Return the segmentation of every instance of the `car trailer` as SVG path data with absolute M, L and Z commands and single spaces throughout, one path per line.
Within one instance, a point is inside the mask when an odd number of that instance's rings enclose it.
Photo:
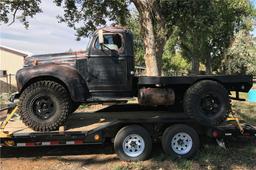
M 13 105 L 0 111 L 7 110 L 11 111 L 1 125 L 0 138 L 1 147 L 32 147 L 47 146 L 70 145 L 78 145 L 103 144 L 108 141 L 113 142 L 115 151 L 120 159 L 127 161 L 138 161 L 147 159 L 150 155 L 152 148 L 152 143 L 160 140 L 164 152 L 174 158 L 192 158 L 199 149 L 201 136 L 207 136 L 216 139 L 219 145 L 223 147 L 225 139 L 232 137 L 256 137 L 256 127 L 245 122 L 236 117 L 232 114 L 222 125 L 215 127 L 208 127 L 201 125 L 188 117 L 183 113 L 171 108 L 163 107 L 160 108 L 156 107 L 147 108 L 134 104 L 127 105 L 114 105 L 100 110 L 93 113 L 82 112 L 73 114 L 68 122 L 57 131 L 47 132 L 36 132 L 28 128 L 19 120 L 10 121 L 17 110 L 17 106 Z

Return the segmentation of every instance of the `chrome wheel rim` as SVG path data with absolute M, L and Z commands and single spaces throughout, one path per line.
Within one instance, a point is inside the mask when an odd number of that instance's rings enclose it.
M 172 140 L 171 141 L 171 147 L 174 152 L 180 155 L 184 155 L 190 152 L 191 148 L 192 150 L 193 143 L 192 139 L 190 135 L 184 132 L 180 132 L 173 136 Z
M 122 147 L 123 145 L 123 150 L 126 155 L 130 157 L 137 157 L 143 153 L 145 148 L 145 142 L 143 138 L 139 135 L 136 134 L 132 134 L 128 136 L 124 139 L 123 143 Z

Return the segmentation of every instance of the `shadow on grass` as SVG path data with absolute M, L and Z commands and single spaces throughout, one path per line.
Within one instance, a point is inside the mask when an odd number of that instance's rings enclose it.
M 251 169 L 255 169 L 256 167 L 256 151 L 255 144 L 256 146 L 256 141 L 252 139 L 248 141 L 249 140 L 238 140 L 238 139 L 235 141 L 230 141 L 226 143 L 228 148 L 226 150 L 221 148 L 216 145 L 207 145 L 209 144 L 204 145 L 203 149 L 201 149 L 201 153 L 197 155 L 193 161 L 198 163 L 200 166 L 205 168 L 210 167 L 213 169 L 244 169 L 242 168 Z
M 134 163 L 130 162 L 124 163 L 118 159 L 118 157 L 114 153 L 113 146 L 110 142 L 103 145 L 75 146 L 46 147 L 24 148 L 1 148 L 1 158 L 28 158 L 34 161 L 41 159 L 46 161 L 51 160 L 56 160 L 70 164 L 74 163 L 78 163 L 82 166 L 95 165 L 102 165 L 107 163 L 111 165 L 116 165 L 111 169 L 136 169 L 140 170 L 145 169 L 149 170 L 153 169 L 191 169 L 256 169 L 256 139 L 245 140 L 238 139 L 230 141 L 227 144 L 228 149 L 225 150 L 217 146 L 214 140 L 204 139 L 199 153 L 194 158 L 190 160 L 183 159 L 179 160 L 173 160 L 168 156 L 163 153 L 161 146 L 159 143 L 153 145 L 151 157 L 148 161 Z M 74 155 L 79 155 L 78 157 L 74 157 Z
M 77 155 L 83 155 L 102 154 L 106 154 L 106 155 L 115 153 L 114 152 L 113 147 L 110 143 L 105 145 L 91 145 L 63 146 L 50 146 L 32 147 L 28 147 L 24 148 L 24 147 L 17 148 L 13 147 L 5 148 L 1 148 L 1 157 L 4 158 L 10 158 L 14 157 L 18 158 L 23 157 L 34 157 L 53 156 L 58 156 Z
M 192 159 L 183 159 L 173 160 L 169 157 L 164 155 L 160 152 L 161 153 L 154 154 L 152 159 L 154 162 L 153 166 L 151 166 L 151 169 L 159 169 L 164 161 L 165 167 L 162 168 L 171 167 L 174 169 L 226 169 L 256 169 L 256 139 L 238 139 L 236 140 L 229 141 L 226 143 L 228 149 L 223 149 L 218 146 L 215 142 L 210 140 L 204 141 L 202 145 L 199 153 Z

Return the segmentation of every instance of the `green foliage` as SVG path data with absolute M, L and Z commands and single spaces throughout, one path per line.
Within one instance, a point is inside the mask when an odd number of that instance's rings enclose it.
M 190 65 L 186 59 L 179 53 L 173 54 L 175 55 L 165 54 L 164 52 L 163 59 L 163 72 L 165 76 L 183 75 L 184 75 L 188 74 L 190 67 Z
M 249 30 L 253 27 L 251 20 L 255 19 L 256 11 L 250 0 L 169 0 L 154 0 L 150 1 L 128 0 L 54 0 L 55 4 L 63 8 L 64 12 L 63 16 L 58 16 L 59 21 L 67 23 L 68 26 L 76 30 L 78 39 L 87 36 L 98 27 L 105 26 L 108 21 L 127 26 L 134 32 L 135 43 L 136 65 L 146 65 L 143 58 L 146 47 L 143 42 L 143 38 L 154 37 L 149 40 L 155 41 L 155 45 L 154 49 L 157 60 L 157 67 L 161 61 L 163 54 L 163 70 L 169 74 L 171 69 L 175 72 L 184 71 L 189 68 L 187 61 L 192 62 L 193 71 L 199 72 L 200 62 L 206 65 L 207 72 L 220 71 L 220 66 L 224 56 L 234 37 L 234 34 L 242 29 Z M 13 23 L 17 17 L 27 28 L 28 26 L 27 18 L 32 17 L 41 11 L 40 6 L 41 0 L 2 0 L 0 3 L 0 23 Z M 145 20 L 152 19 L 154 35 L 149 35 L 145 36 L 145 25 L 143 31 L 140 25 L 144 19 L 142 14 L 145 10 L 150 11 L 151 16 Z M 139 13 L 135 17 L 131 16 L 131 10 L 129 5 L 134 3 Z M 173 50 L 178 45 L 182 52 L 177 54 Z M 256 60 L 251 59 L 243 63 L 244 59 L 240 62 L 245 65 L 250 62 L 252 63 Z M 233 55 L 237 52 L 229 52 Z M 164 46 L 166 52 L 163 53 Z M 250 72 L 255 73 L 252 69 Z M 9 18 L 13 18 L 12 22 Z
M 179 50 L 177 46 L 178 37 L 176 33 L 178 32 L 176 30 L 169 39 L 166 44 L 164 49 L 163 58 L 163 72 L 166 76 L 175 75 L 187 74 L 189 69 L 190 69 L 190 65 L 188 62 L 188 60 L 183 57 Z
M 222 64 L 226 73 L 231 74 L 251 74 L 256 75 L 256 40 L 250 34 L 247 30 L 241 30 L 241 31 L 237 33 L 233 42 L 232 46 L 228 49 L 227 54 L 223 63 Z
M 77 34 L 78 38 L 84 36 L 88 36 L 90 32 L 95 31 L 96 27 L 103 26 L 109 21 L 116 22 L 122 25 L 126 25 L 126 19 L 129 15 L 128 7 L 129 3 L 125 0 L 103 0 L 99 1 L 91 0 L 54 0 L 57 6 L 61 6 L 64 10 L 64 15 L 58 17 L 60 22 L 64 22 L 68 24 L 68 26 L 73 28 L 77 30 Z
M 42 12 L 42 11 L 39 6 L 41 2 L 41 0 L 28 0 L 24 1 L 20 0 L 1 0 L 0 3 L 0 22 L 4 23 L 8 23 L 12 24 L 16 19 L 19 19 L 21 23 L 23 23 L 26 28 L 30 25 L 29 24 L 27 20 L 27 17 L 29 17 L 33 18 L 37 13 Z M 11 18 L 11 22 L 10 20 Z
M 223 58 L 223 55 L 229 46 L 231 41 L 234 36 L 234 33 L 244 28 L 250 29 L 252 25 L 247 25 L 247 23 L 243 21 L 245 17 L 251 17 L 253 14 L 253 8 L 249 0 L 223 0 L 225 1 L 215 0 L 195 1 L 188 0 L 184 5 L 188 12 L 184 15 L 182 19 L 177 22 L 180 32 L 180 45 L 182 49 L 184 55 L 189 59 L 198 58 L 199 61 L 203 62 L 210 71 L 212 69 L 208 67 L 213 67 L 213 70 L 217 71 Z
M 144 47 L 143 40 L 140 29 L 140 25 L 138 13 L 137 12 L 133 12 L 127 22 L 127 26 L 132 33 L 133 33 L 134 45 L 135 63 L 136 66 L 141 66 L 145 67 L 145 63 L 144 58 L 145 51 Z

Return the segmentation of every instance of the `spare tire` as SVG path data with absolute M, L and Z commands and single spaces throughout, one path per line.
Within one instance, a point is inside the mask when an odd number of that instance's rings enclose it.
M 21 118 L 24 124 L 36 131 L 48 131 L 55 130 L 65 122 L 67 118 L 70 111 L 70 104 L 71 100 L 69 95 L 66 89 L 60 84 L 53 81 L 39 81 L 32 84 L 25 88 L 20 97 L 20 100 L 18 105 Z
M 230 104 L 230 100 L 228 92 L 221 84 L 215 81 L 209 80 L 203 80 L 196 83 L 189 88 L 186 92 L 184 96 L 184 100 L 183 105 L 184 110 L 192 119 L 196 120 L 201 124 L 208 126 L 216 126 L 223 122 L 227 117 L 230 111 L 231 106 Z

